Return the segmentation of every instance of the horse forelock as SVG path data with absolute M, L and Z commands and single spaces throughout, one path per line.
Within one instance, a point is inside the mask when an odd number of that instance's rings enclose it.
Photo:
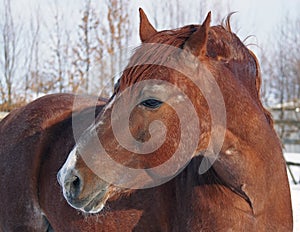
M 148 79 L 152 77 L 158 79 L 157 74 L 161 69 L 165 70 L 166 63 L 178 48 L 182 48 L 186 39 L 195 31 L 198 26 L 194 25 L 190 25 L 178 29 L 172 30 L 166 30 L 158 32 L 156 35 L 150 38 L 144 43 L 140 46 L 135 49 L 134 53 L 129 62 L 122 76 L 119 81 L 119 88 L 115 90 L 117 91 L 121 90 L 142 80 Z
M 185 43 L 192 34 L 198 29 L 200 25 L 189 25 L 173 30 L 166 30 L 158 32 L 139 47 L 135 51 L 129 62 L 129 63 L 120 80 L 119 88 L 115 89 L 118 91 L 127 87 L 143 79 L 148 79 L 152 73 L 154 79 L 156 74 L 158 66 L 159 65 L 163 66 L 170 58 L 176 49 L 182 49 Z M 255 60 L 256 58 L 231 30 L 229 20 L 228 18 L 226 26 L 213 26 L 209 27 L 206 58 L 227 64 L 231 62 L 231 61 L 236 62 L 242 67 L 248 66 L 241 75 L 245 77 L 245 82 L 250 81 L 251 78 L 255 80 L 258 70 L 257 64 Z M 147 44 L 168 45 L 159 47 L 156 46 L 146 46 Z M 234 72 L 235 67 L 226 66 L 228 69 L 232 68 Z
M 233 73 L 233 77 L 239 81 L 248 91 L 257 105 L 261 108 L 270 124 L 272 125 L 272 119 L 269 113 L 263 106 L 260 100 L 260 93 L 261 79 L 260 68 L 256 57 L 231 30 L 230 21 L 231 13 L 223 25 L 209 27 L 206 53 L 206 57 L 210 60 L 218 63 L 225 68 L 229 69 Z M 168 81 L 172 78 L 167 70 L 166 65 L 174 54 L 174 52 L 183 49 L 185 43 L 193 33 L 199 29 L 200 25 L 189 25 L 173 30 L 166 30 L 158 32 L 139 47 L 135 51 L 129 62 L 127 67 L 119 81 L 119 85 L 115 93 L 123 90 L 141 80 L 154 79 L 159 79 L 163 78 Z M 159 46 L 147 46 L 147 44 L 154 44 Z M 230 81 L 227 78 L 223 81 Z M 159 45 L 165 45 L 160 47 Z M 171 80 L 175 82 L 177 80 Z

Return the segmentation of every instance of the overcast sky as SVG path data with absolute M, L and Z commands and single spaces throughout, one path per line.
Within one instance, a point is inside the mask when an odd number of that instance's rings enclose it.
M 300 0 L 247 0 L 249 1 L 241 0 L 221 0 L 231 7 L 223 13 L 225 17 L 230 12 L 236 11 L 239 13 L 234 16 L 233 20 L 237 20 L 240 26 L 240 33 L 246 33 L 251 32 L 251 34 L 255 34 L 258 38 L 265 39 L 262 37 L 267 37 L 269 33 L 273 32 L 275 27 L 282 19 L 287 12 L 292 17 L 298 17 L 300 10 Z M 14 7 L 18 8 L 18 13 L 26 18 L 30 16 L 32 10 L 38 5 L 40 6 L 40 11 L 43 16 L 51 15 L 51 9 L 49 9 L 49 3 L 54 2 L 49 0 L 11 0 Z M 159 7 L 159 3 L 168 0 L 137 0 L 130 2 L 137 7 L 143 7 L 148 14 L 150 19 L 154 9 Z M 78 12 L 74 12 L 74 6 L 82 4 L 83 0 L 60 0 L 58 2 L 62 9 L 68 14 L 76 13 Z M 193 7 L 193 4 L 197 4 L 198 0 L 183 0 L 182 4 L 186 5 L 187 10 L 186 14 L 190 14 L 189 6 Z M 207 4 L 212 6 L 222 1 L 220 0 L 206 0 Z M 138 16 L 138 10 L 133 7 L 132 12 L 132 16 Z M 97 0 L 93 2 L 96 4 L 103 2 L 109 0 Z M 208 6 L 209 10 L 212 10 L 212 14 L 214 14 L 214 8 Z M 197 22 L 184 22 L 187 24 Z M 0 7 L 4 5 L 1 3 Z M 153 7 L 154 4 L 157 7 Z M 69 23 L 72 23 L 71 19 Z M 0 2 L 4 0 L 0 0 Z
M 238 35 L 242 38 L 250 35 L 254 35 L 257 37 L 258 43 L 264 42 L 270 40 L 270 34 L 275 33 L 278 28 L 278 24 L 284 19 L 287 13 L 292 19 L 298 17 L 300 13 L 300 0 L 231 0 L 223 0 L 221 1 L 230 7 L 230 9 L 224 9 L 224 12 L 214 12 L 219 10 L 212 7 L 222 0 L 209 0 L 211 1 L 207 1 L 208 6 L 208 10 L 212 10 L 212 18 L 214 17 L 214 13 L 219 13 L 225 17 L 228 13 L 233 12 L 238 12 L 232 18 L 233 24 L 236 20 L 239 27 Z M 149 1 L 145 0 L 136 2 L 140 2 L 136 5 L 144 7 L 148 11 L 151 19 L 151 7 L 148 7 L 155 2 L 160 2 L 158 1 Z M 195 22 L 185 22 L 186 24 L 191 23 L 197 23 Z M 183 0 L 183 2 L 188 2 L 191 0 Z M 198 1 L 192 0 L 190 1 L 194 3 Z M 187 9 L 187 15 L 189 12 Z
M 242 40 L 250 35 L 254 35 L 247 43 L 256 45 L 250 48 L 256 52 L 259 46 L 263 46 L 271 42 L 276 35 L 279 25 L 287 15 L 292 19 L 299 17 L 300 7 L 300 0 L 212 0 L 205 0 L 207 7 L 206 11 L 212 10 L 213 24 L 217 14 L 225 17 L 231 12 L 237 12 L 232 18 L 233 25 L 237 25 L 239 31 L 235 31 Z M 134 23 L 136 23 L 133 28 L 137 30 L 133 32 L 131 41 L 133 41 L 130 45 L 135 46 L 139 43 L 138 36 L 138 8 L 141 7 L 145 10 L 151 22 L 157 24 L 159 29 L 171 29 L 169 25 L 160 24 L 160 15 L 159 10 L 161 3 L 170 0 L 137 0 L 133 1 L 129 1 L 131 6 L 131 17 L 135 18 Z M 20 20 L 29 20 L 31 14 L 39 7 L 39 11 L 45 22 L 53 20 L 53 3 L 55 0 L 10 0 L 15 13 Z M 80 11 L 84 5 L 84 0 L 56 0 L 61 11 L 64 13 L 64 22 L 72 28 L 76 27 L 78 22 L 72 19 L 78 18 Z M 200 0 L 183 0 L 179 2 L 184 11 L 187 15 L 186 19 L 181 26 L 193 23 L 197 24 L 201 23 L 204 17 L 197 17 L 198 12 L 193 11 L 194 6 L 200 4 Z M 101 4 L 110 0 L 92 0 L 94 5 Z M 222 7 L 222 12 L 215 6 L 221 3 L 227 7 Z M 168 14 L 168 10 L 163 10 L 164 14 Z M 0 0 L 0 6 L 4 6 L 1 2 L 5 0 Z M 156 22 L 153 21 L 156 15 Z

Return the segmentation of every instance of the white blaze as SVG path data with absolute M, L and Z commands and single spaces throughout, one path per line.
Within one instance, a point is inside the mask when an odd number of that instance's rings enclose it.
M 63 187 L 63 192 L 65 196 L 65 192 L 64 185 L 67 175 L 70 171 L 70 170 L 74 169 L 77 161 L 76 148 L 76 146 L 70 153 L 66 161 L 58 173 L 58 180 L 62 187 Z

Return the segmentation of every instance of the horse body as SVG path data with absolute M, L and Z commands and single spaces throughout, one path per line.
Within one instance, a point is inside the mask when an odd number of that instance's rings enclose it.
M 64 94 L 56 94 L 43 97 L 13 112 L 1 122 L 0 127 L 1 138 L 0 143 L 1 186 L 0 193 L 1 198 L 0 217 L 0 231 L 6 232 L 11 231 L 26 231 L 30 232 L 37 231 L 79 232 L 128 231 L 144 231 L 146 227 L 151 231 L 160 230 L 159 221 L 163 219 L 156 213 L 163 203 L 150 200 L 155 195 L 160 191 L 163 197 L 164 188 L 147 191 L 145 190 L 122 199 L 110 203 L 110 208 L 100 215 L 84 215 L 68 205 L 64 199 L 60 187 L 57 182 L 57 173 L 75 144 L 72 124 L 72 120 L 78 120 L 82 132 L 92 123 L 85 118 L 91 114 L 99 113 L 105 102 L 99 100 L 95 109 L 94 98 L 86 97 L 76 97 L 76 107 L 74 108 L 74 95 Z M 146 203 L 145 199 L 149 199 Z
M 73 107 L 74 96 L 67 94 L 58 94 L 46 96 L 31 103 L 26 106 L 14 111 L 1 121 L 0 128 L 1 139 L 0 142 L 1 187 L 0 192 L 1 200 L 0 215 L 0 231 L 47 231 L 50 227 L 46 214 L 41 207 L 41 199 L 44 199 L 41 193 L 44 183 L 44 179 L 52 180 L 50 185 L 46 185 L 48 198 L 54 198 L 50 205 L 58 205 L 63 203 L 59 188 L 55 186 L 56 180 L 56 174 L 60 164 L 62 165 L 67 155 L 75 143 L 72 132 L 72 113 L 79 112 L 85 110 L 93 105 L 92 98 L 84 97 L 77 97 L 77 106 Z M 44 165 L 46 160 L 50 160 L 54 165 L 45 173 Z M 57 148 L 58 144 L 60 148 L 51 153 L 52 146 Z M 83 119 L 82 130 L 88 126 Z M 71 214 L 78 215 L 74 209 Z M 98 106 L 105 104 L 99 101 Z M 80 220 L 84 221 L 84 216 Z

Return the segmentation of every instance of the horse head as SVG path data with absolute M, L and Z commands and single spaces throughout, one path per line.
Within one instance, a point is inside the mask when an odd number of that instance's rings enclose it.
M 95 122 L 80 138 L 58 175 L 65 197 L 70 205 L 85 212 L 94 213 L 101 211 L 108 200 L 112 200 L 134 192 L 138 189 L 154 187 L 169 181 L 185 169 L 191 160 L 196 157 L 204 157 L 203 161 L 198 168 L 198 175 L 204 174 L 211 167 L 214 171 L 214 178 L 232 192 L 238 195 L 247 206 L 245 211 L 258 215 L 263 213 L 270 203 L 267 198 L 274 198 L 279 195 L 278 208 L 285 204 L 284 199 L 287 195 L 286 175 L 284 166 L 280 166 L 280 175 L 273 177 L 274 166 L 267 164 L 267 160 L 282 164 L 281 148 L 272 126 L 270 115 L 263 107 L 259 98 L 260 74 L 258 63 L 256 58 L 230 29 L 222 26 L 210 26 L 211 14 L 209 13 L 201 25 L 190 25 L 174 30 L 157 31 L 150 23 L 143 11 L 140 9 L 140 37 L 142 44 L 133 54 L 116 87 L 113 95 Z M 275 186 L 277 182 L 285 183 L 283 187 L 279 187 L 276 191 L 270 187 L 268 191 L 268 197 L 260 190 L 271 181 Z M 258 184 L 256 178 L 257 174 L 261 178 Z

